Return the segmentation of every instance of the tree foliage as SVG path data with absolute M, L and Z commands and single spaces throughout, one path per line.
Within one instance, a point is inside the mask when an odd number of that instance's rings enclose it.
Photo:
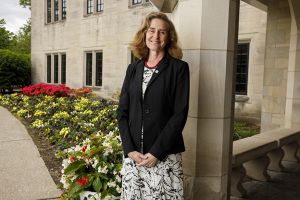
M 0 19 L 0 49 L 5 49 L 10 48 L 13 38 L 14 34 L 11 32 L 7 30 L 6 31 L 5 25 L 6 23 L 4 19 Z
M 30 54 L 31 48 L 31 21 L 29 18 L 26 23 L 26 24 L 23 25 L 18 32 L 17 35 L 14 36 L 13 41 L 13 45 L 11 49 L 18 52 Z
M 31 21 L 29 18 L 27 21 L 19 30 L 17 34 L 15 34 L 9 31 L 5 28 L 5 24 L 6 24 L 4 19 L 0 19 L 0 49 L 8 49 L 17 52 L 30 54 L 31 48 Z
M 24 7 L 29 7 L 30 9 L 31 5 L 31 0 L 19 0 L 19 4 Z
M 10 90 L 14 88 L 17 88 L 25 86 L 30 84 L 31 81 L 30 56 L 27 54 L 16 53 L 9 50 L 0 50 L 0 88 L 2 91 L 6 89 Z

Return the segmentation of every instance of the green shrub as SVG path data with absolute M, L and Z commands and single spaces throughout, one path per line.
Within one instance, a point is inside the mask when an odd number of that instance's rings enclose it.
M 13 89 L 22 87 L 30 84 L 31 80 L 31 71 L 30 56 L 26 54 L 22 54 L 13 52 L 9 50 L 0 50 L 0 88 L 1 92 L 5 91 L 6 90 L 11 90 Z
M 260 127 L 257 126 L 248 122 L 239 121 L 235 121 L 234 123 L 234 127 L 233 140 L 238 140 L 243 138 L 250 137 L 259 133 L 260 131 Z

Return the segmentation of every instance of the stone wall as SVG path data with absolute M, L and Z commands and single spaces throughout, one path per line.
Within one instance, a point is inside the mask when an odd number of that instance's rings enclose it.
M 288 1 L 286 0 L 269 0 L 268 5 L 268 12 L 267 33 L 266 46 L 265 65 L 263 87 L 262 118 L 262 131 L 279 127 L 284 126 L 287 89 L 287 79 L 289 60 L 290 37 L 291 29 L 291 19 Z
M 247 118 L 254 118 L 260 120 L 261 112 L 261 107 L 263 87 L 264 60 L 265 52 L 266 32 L 267 14 L 266 12 L 247 4 L 248 3 L 241 2 L 240 8 L 239 31 L 239 42 L 241 43 L 245 42 L 250 44 L 249 49 L 249 59 L 248 78 L 248 82 L 247 95 L 239 96 L 236 97 L 235 110 L 235 117 L 240 118 L 240 117 Z

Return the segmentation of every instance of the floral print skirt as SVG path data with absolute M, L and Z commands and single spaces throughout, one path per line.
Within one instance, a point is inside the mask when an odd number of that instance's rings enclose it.
M 132 159 L 126 157 L 123 161 L 123 167 L 121 172 L 122 176 L 122 189 L 121 200 L 183 200 L 183 177 L 182 162 L 182 158 L 180 153 L 176 154 L 172 154 L 168 156 L 162 161 L 161 161 L 154 167 L 150 168 L 141 166 L 142 167 L 137 167 Z

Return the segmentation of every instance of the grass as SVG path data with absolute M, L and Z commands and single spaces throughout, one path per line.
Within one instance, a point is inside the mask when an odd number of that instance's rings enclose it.
M 252 136 L 258 134 L 260 131 L 260 127 L 254 124 L 248 122 L 242 121 L 235 121 L 234 124 L 234 136 L 233 140 L 236 140 Z

